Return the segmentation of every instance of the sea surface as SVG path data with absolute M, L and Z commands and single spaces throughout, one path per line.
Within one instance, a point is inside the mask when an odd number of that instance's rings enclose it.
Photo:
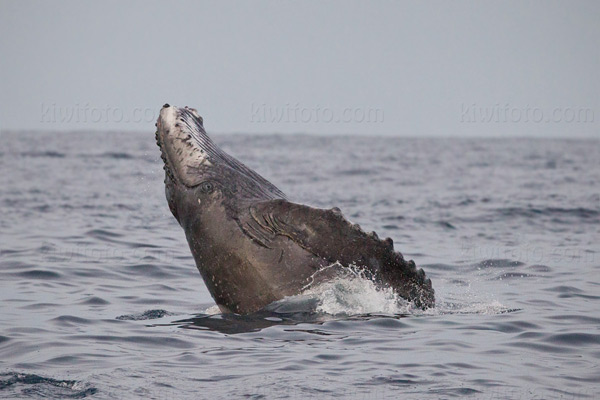
M 395 241 L 395 248 L 424 268 L 436 291 L 437 308 L 422 312 L 360 277 L 335 281 L 251 316 L 219 315 L 194 263 L 181 228 L 169 212 L 164 195 L 162 164 L 153 133 L 63 132 L 46 133 L 26 132 L 0 133 L 0 398 L 193 399 L 597 399 L 600 393 L 600 140 L 454 139 L 408 139 L 404 138 L 219 135 L 213 137 L 223 148 L 276 184 L 294 201 L 320 207 L 339 206 L 348 219 Z

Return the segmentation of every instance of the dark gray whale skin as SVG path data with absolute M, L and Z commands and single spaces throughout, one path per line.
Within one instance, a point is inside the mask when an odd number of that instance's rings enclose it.
M 391 287 L 402 297 L 422 308 L 434 307 L 434 288 L 422 269 L 417 269 L 413 261 L 405 261 L 402 255 L 394 250 L 392 239 L 380 240 L 374 232 L 366 234 L 359 226 L 348 222 L 337 208 L 326 210 L 290 202 L 280 190 L 261 176 L 218 148 L 206 134 L 202 119 L 195 109 L 174 107 L 164 104 L 158 119 L 156 137 L 164 163 L 166 196 L 170 210 L 183 229 L 198 269 L 210 293 L 222 311 L 246 314 L 254 312 L 275 301 L 291 295 L 297 295 L 309 286 L 337 276 L 352 266 L 362 271 L 381 286 Z

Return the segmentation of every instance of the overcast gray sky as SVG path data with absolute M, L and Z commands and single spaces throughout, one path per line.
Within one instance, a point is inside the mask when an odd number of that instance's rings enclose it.
M 600 137 L 600 1 L 489 2 L 303 1 L 219 2 L 117 1 L 0 1 L 1 81 L 0 130 L 151 130 L 162 103 L 197 107 L 209 132 L 305 133 L 423 136 L 527 136 Z

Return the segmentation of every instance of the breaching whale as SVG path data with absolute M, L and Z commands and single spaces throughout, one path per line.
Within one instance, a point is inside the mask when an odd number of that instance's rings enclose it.
M 392 239 L 380 240 L 374 232 L 366 233 L 358 226 L 347 221 L 338 208 L 321 209 L 291 202 L 278 188 L 257 173 L 217 147 L 205 132 L 202 118 L 194 108 L 180 108 L 165 104 L 162 108 L 156 124 L 156 138 L 164 163 L 166 196 L 170 210 L 183 229 L 198 269 L 210 293 L 222 311 L 243 314 L 254 312 L 277 300 L 300 293 L 307 287 L 343 274 L 349 268 L 361 270 L 382 287 L 391 287 L 400 296 L 423 308 L 433 307 L 435 303 L 433 286 L 422 269 L 417 269 L 413 260 L 406 261 L 399 252 L 394 251 Z

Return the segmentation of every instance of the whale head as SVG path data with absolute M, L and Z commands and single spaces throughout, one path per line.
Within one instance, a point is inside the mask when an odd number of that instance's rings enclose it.
M 166 104 L 162 107 L 156 125 L 156 141 L 161 150 L 161 157 L 164 162 L 166 196 L 171 211 L 180 224 L 191 219 L 184 216 L 194 214 L 193 220 L 201 217 L 203 210 L 210 208 L 213 214 L 215 207 L 222 209 L 226 207 L 229 213 L 235 213 L 236 208 L 246 200 L 284 198 L 283 193 L 268 181 L 220 149 L 207 135 L 203 123 L 203 119 L 195 109 L 187 107 L 177 107 Z

